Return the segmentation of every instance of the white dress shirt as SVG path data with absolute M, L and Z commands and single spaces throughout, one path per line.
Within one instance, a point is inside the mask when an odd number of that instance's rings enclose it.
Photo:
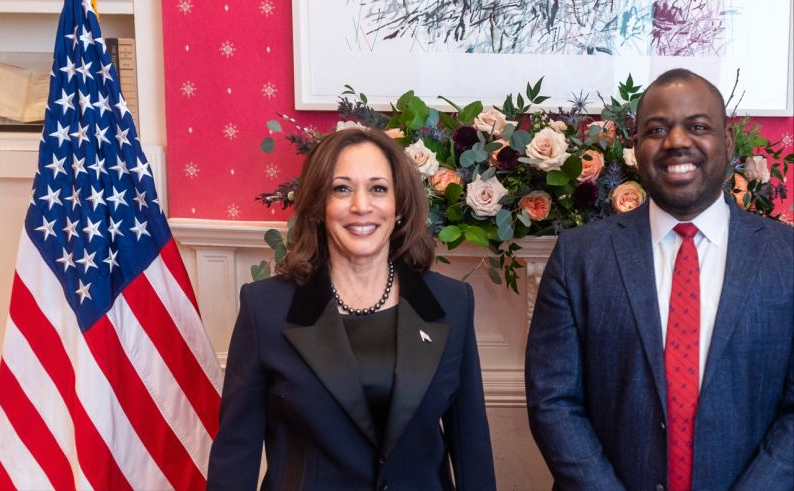
M 700 269 L 700 300 L 699 377 L 699 387 L 702 382 L 724 278 L 727 253 L 730 210 L 722 195 L 714 203 L 691 221 L 699 230 L 693 239 L 697 250 Z M 649 211 L 654 266 L 655 280 L 662 331 L 663 343 L 666 339 L 666 335 L 674 266 L 676 257 L 683 240 L 673 229 L 680 222 L 660 208 L 651 199 Z

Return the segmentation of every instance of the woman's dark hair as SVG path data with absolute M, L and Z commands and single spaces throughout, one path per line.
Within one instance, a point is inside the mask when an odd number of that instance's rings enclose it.
M 295 199 L 295 219 L 292 231 L 292 240 L 285 258 L 276 271 L 299 284 L 305 284 L 317 270 L 323 268 L 329 259 L 327 240 L 324 223 L 326 203 L 332 190 L 332 181 L 338 157 L 346 147 L 367 143 L 373 144 L 381 150 L 389 162 L 393 175 L 396 213 L 400 218 L 390 238 L 390 260 L 401 262 L 409 268 L 419 272 L 428 271 L 434 258 L 435 242 L 427 230 L 428 203 L 420 174 L 410 161 L 403 148 L 382 131 L 373 129 L 344 129 L 325 137 L 311 150 L 303 166 Z

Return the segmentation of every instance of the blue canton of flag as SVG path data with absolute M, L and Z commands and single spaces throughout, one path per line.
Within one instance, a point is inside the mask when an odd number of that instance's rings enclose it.
M 81 4 L 74 2 L 62 13 L 55 45 L 51 84 L 39 154 L 38 168 L 25 225 L 28 234 L 61 283 L 69 303 L 75 312 L 81 329 L 85 331 L 105 313 L 124 287 L 146 269 L 171 237 L 156 194 L 151 169 L 142 151 L 132 117 L 121 94 L 118 76 L 108 53 L 90 0 L 83 0 Z

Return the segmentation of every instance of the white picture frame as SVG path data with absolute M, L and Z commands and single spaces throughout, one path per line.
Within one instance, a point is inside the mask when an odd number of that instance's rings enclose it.
M 712 81 L 728 99 L 740 70 L 739 81 L 729 111 L 741 100 L 736 111 L 738 115 L 765 116 L 790 116 L 794 115 L 792 8 L 791 0 L 766 0 L 762 8 L 753 0 L 722 0 L 733 13 L 726 18 L 721 56 L 650 56 L 636 53 L 643 48 L 635 46 L 626 54 L 576 54 L 466 53 L 438 50 L 439 43 L 420 49 L 421 40 L 409 36 L 383 41 L 383 30 L 364 32 L 361 10 L 363 3 L 374 3 L 382 0 L 293 0 L 295 110 L 336 110 L 339 95 L 347 84 L 367 95 L 370 106 L 385 111 L 406 91 L 413 90 L 430 106 L 442 110 L 452 109 L 438 96 L 442 95 L 460 105 L 480 99 L 486 107 L 503 104 L 505 95 L 523 93 L 528 82 L 534 83 L 543 76 L 542 94 L 551 97 L 539 107 L 553 110 L 570 107 L 573 94 L 589 94 L 587 112 L 599 113 L 602 107 L 600 97 L 617 96 L 617 86 L 631 73 L 635 83 L 644 86 L 665 70 L 677 67 L 688 68 Z M 650 9 L 651 0 L 622 0 L 622 4 L 638 9 Z M 681 0 L 680 3 L 707 2 L 715 0 Z M 392 6 L 404 2 L 381 1 Z

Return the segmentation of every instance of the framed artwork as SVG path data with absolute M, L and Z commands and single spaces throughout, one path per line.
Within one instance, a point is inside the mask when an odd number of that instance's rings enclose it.
M 371 105 L 384 110 L 404 92 L 412 90 L 434 108 L 450 109 L 438 95 L 462 105 L 477 99 L 487 105 L 502 105 L 505 95 L 523 93 L 527 85 L 543 77 L 542 94 L 549 96 L 544 108 L 569 107 L 573 98 L 586 97 L 589 112 L 600 112 L 601 100 L 617 93 L 617 85 L 631 74 L 635 82 L 644 86 L 662 72 L 675 67 L 687 68 L 713 81 L 727 99 L 737 85 L 728 111 L 738 103 L 737 114 L 759 116 L 790 116 L 794 113 L 792 65 L 792 0 L 699 0 L 515 0 L 508 2 L 482 0 L 293 0 L 293 27 L 295 62 L 295 107 L 300 110 L 335 110 L 337 99 L 346 84 L 367 95 Z

